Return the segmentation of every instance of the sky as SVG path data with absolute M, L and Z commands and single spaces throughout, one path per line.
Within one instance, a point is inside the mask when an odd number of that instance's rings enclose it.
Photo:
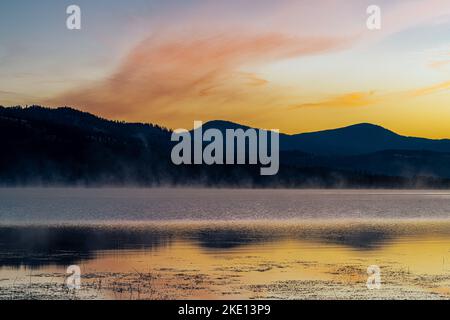
M 362 122 L 377 124 L 404 135 L 434 138 L 450 138 L 450 0 L 134 0 L 17 0 L 0 2 L 0 106 L 39 104 L 52 107 L 69 106 L 115 120 L 156 123 L 173 129 L 192 128 L 193 122 L 220 119 L 288 133 L 308 132 L 340 127 Z M 81 30 L 67 30 L 66 25 L 66 7 L 73 4 L 81 7 Z M 381 10 L 381 30 L 369 30 L 366 25 L 368 5 L 378 5 Z

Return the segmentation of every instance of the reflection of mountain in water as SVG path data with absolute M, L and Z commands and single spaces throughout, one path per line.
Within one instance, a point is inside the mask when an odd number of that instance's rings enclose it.
M 219 230 L 209 229 L 204 229 L 189 235 L 192 239 L 197 241 L 200 247 L 207 249 L 230 249 L 241 246 L 263 243 L 272 242 L 282 238 L 282 233 L 278 232 L 274 232 L 258 231 L 246 229 L 223 229 Z
M 324 235 L 319 236 L 318 239 L 322 242 L 349 247 L 353 249 L 360 250 L 368 250 L 377 248 L 382 246 L 388 243 L 393 238 L 393 234 L 389 232 L 378 230 L 353 230 L 344 234 L 336 233 L 332 233 Z
M 0 266 L 9 266 L 18 267 L 22 266 L 37 267 L 48 265 L 70 265 L 82 260 L 93 259 L 97 251 L 109 250 L 138 249 L 155 249 L 161 246 L 166 246 L 171 240 L 170 233 L 157 230 L 81 227 L 0 227 Z
M 318 247 L 325 246 L 342 246 L 355 250 L 374 250 L 388 244 L 398 238 L 412 235 L 417 236 L 428 234 L 450 236 L 450 230 L 449 225 L 443 225 L 409 226 L 400 224 L 396 226 L 362 224 L 351 226 L 337 225 L 313 226 L 291 225 L 249 227 L 245 226 L 211 226 L 161 227 L 148 226 L 134 227 L 0 227 L 0 266 L 20 267 L 25 266 L 38 268 L 48 265 L 58 265 L 65 266 L 85 260 L 95 259 L 98 251 L 143 250 L 160 250 L 171 246 L 174 241 L 184 242 L 195 245 L 207 251 L 224 252 L 254 245 L 274 244 L 278 241 L 289 240 L 309 243 Z
M 342 234 L 342 230 L 329 230 L 325 233 L 321 230 L 304 230 L 294 234 L 287 234 L 283 231 L 279 232 L 271 230 L 269 233 L 265 231 L 248 233 L 247 230 L 221 230 L 217 231 L 209 230 L 204 230 L 191 235 L 192 239 L 197 241 L 200 247 L 210 250 L 231 249 L 242 246 L 260 244 L 286 239 L 295 239 L 301 241 L 314 241 L 314 242 L 345 246 L 357 250 L 367 250 L 374 249 L 383 245 L 391 240 L 393 236 L 391 233 L 379 230 L 352 230 Z

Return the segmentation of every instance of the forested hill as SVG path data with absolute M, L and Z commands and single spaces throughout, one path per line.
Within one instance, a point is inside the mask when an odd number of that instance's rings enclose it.
M 24 108 L 18 107 L 10 108 L 0 107 L 0 185 L 7 186 L 61 185 L 84 186 L 168 186 L 180 185 L 243 187 L 315 187 L 424 188 L 446 188 L 450 186 L 450 142 L 446 140 L 433 140 L 418 138 L 403 137 L 381 127 L 368 124 L 361 124 L 344 128 L 313 133 L 293 135 L 280 134 L 280 172 L 275 176 L 260 176 L 260 166 L 246 166 L 228 165 L 212 166 L 200 165 L 176 166 L 171 163 L 170 154 L 173 145 L 170 141 L 171 130 L 155 125 L 112 121 L 70 108 L 53 109 L 36 106 Z M 237 124 L 224 121 L 213 121 L 205 124 L 205 129 L 248 128 Z

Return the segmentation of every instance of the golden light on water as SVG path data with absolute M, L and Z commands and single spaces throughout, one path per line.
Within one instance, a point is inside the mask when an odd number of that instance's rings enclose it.
M 285 222 L 276 224 L 256 222 L 205 225 L 201 223 L 152 224 L 136 227 L 149 233 L 165 230 L 171 235 L 155 247 L 112 250 L 98 250 L 90 259 L 85 259 L 80 263 L 88 293 L 98 298 L 133 299 L 149 298 L 154 299 L 180 298 L 201 299 L 275 298 L 280 299 L 352 299 L 385 298 L 401 299 L 416 298 L 449 298 L 450 272 L 450 221 L 406 221 L 381 223 L 363 222 L 348 224 L 331 222 L 327 224 L 320 223 L 302 224 Z M 367 269 L 371 265 L 378 265 L 381 270 L 382 286 L 380 290 L 368 290 L 366 284 L 368 276 Z M 45 266 L 34 272 L 36 279 L 45 284 L 45 278 L 39 277 L 45 271 L 51 273 L 65 272 L 59 266 Z M 10 276 L 22 274 L 28 280 L 29 270 L 3 268 L 1 272 Z

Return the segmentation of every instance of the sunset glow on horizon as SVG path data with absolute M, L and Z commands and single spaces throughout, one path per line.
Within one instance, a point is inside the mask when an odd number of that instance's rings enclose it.
M 0 3 L 0 106 L 39 104 L 52 107 L 69 106 L 111 119 L 139 122 L 149 122 L 172 128 L 191 128 L 194 121 L 227 120 L 261 128 L 276 129 L 286 133 L 317 131 L 359 123 L 374 123 L 404 135 L 434 138 L 450 138 L 450 1 L 446 0 L 349 0 L 302 1 L 234 0 L 224 1 L 178 0 L 76 1 L 82 11 L 82 30 L 65 29 L 67 1 L 46 1 L 37 3 L 30 1 Z M 368 30 L 366 8 L 373 4 L 379 5 L 382 13 L 381 30 Z

